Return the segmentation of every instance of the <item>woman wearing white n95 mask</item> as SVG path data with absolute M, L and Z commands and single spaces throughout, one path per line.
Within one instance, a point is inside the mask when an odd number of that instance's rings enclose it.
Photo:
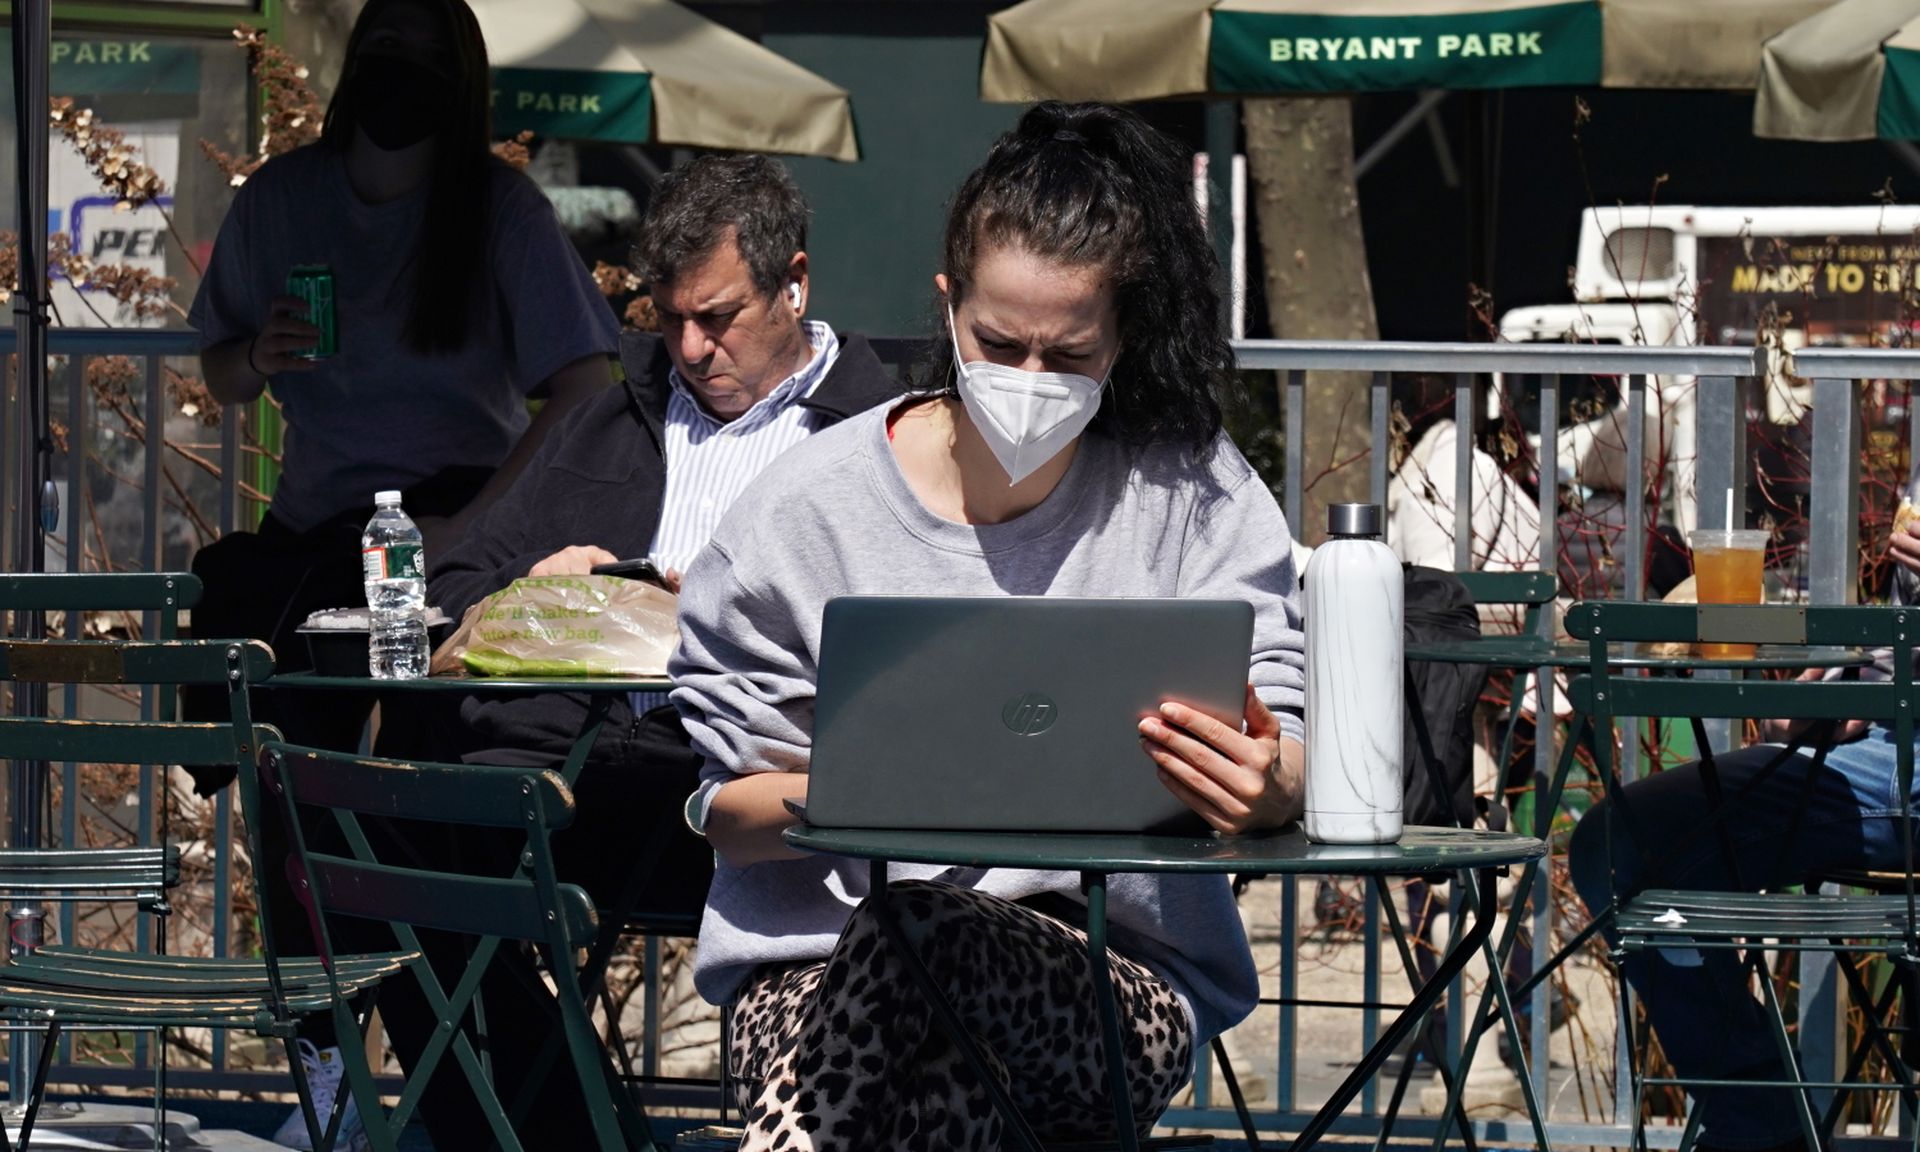
M 1008 475 L 1010 484 L 1018 484 L 1069 446 L 1088 427 L 1097 411 L 1106 375 L 1097 380 L 1078 373 L 1041 371 L 983 360 L 966 360 L 959 352 L 958 327 L 945 274 L 935 277 L 943 295 L 949 295 L 947 315 L 958 375 L 956 387 L 969 420 Z
M 1184 155 L 1128 111 L 1054 103 L 1029 110 L 955 195 L 936 281 L 950 338 L 917 392 L 815 436 L 776 461 L 741 498 L 687 576 L 673 698 L 706 765 L 688 817 L 720 853 L 698 952 L 696 983 L 708 999 L 735 1006 L 730 1063 L 749 1128 L 743 1149 L 995 1148 L 1001 1123 L 951 1046 L 923 1043 L 933 1025 L 868 908 L 865 863 L 790 852 L 780 837 L 806 793 L 822 606 L 841 594 L 1218 597 L 1249 601 L 1256 617 L 1243 724 L 1225 724 L 1173 703 L 1139 723 L 1141 785 L 1168 788 L 1223 833 L 1278 827 L 1300 812 L 1303 645 L 1287 527 L 1270 493 L 1222 433 L 1217 391 L 1232 385 L 1232 355 L 1219 321 L 1213 256 L 1194 209 Z M 1048 1143 L 1109 1136 L 1112 1111 L 1081 927 L 1086 913 L 1073 873 L 895 867 L 891 906 L 1037 1133 Z M 1149 1128 L 1187 1078 L 1192 1053 L 1252 1009 L 1258 982 L 1224 877 L 1114 877 L 1108 895 L 1114 990 L 1129 1034 L 1127 1080 L 1135 1116 Z

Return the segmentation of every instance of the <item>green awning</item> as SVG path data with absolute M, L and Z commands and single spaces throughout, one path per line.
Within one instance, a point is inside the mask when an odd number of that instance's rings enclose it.
M 1754 131 L 1762 137 L 1823 141 L 1838 141 L 1880 138 L 1920 139 L 1920 0 L 1845 0 L 1785 31 L 1764 45 L 1762 81 L 1756 99 Z
M 142 35 L 120 34 L 80 35 L 62 34 L 54 37 L 50 47 L 50 90 L 53 95 L 80 98 L 103 95 L 176 96 L 198 96 L 200 81 L 200 56 L 194 44 Z M 10 74 L 11 32 L 0 27 L 0 74 Z M 10 102 L 11 84 L 4 92 Z
M 843 89 L 747 39 L 668 0 L 469 0 L 487 41 L 493 72 L 493 117 L 498 135 L 526 132 L 567 139 L 666 144 L 823 156 L 844 160 L 858 159 L 849 96 Z
M 982 76 L 982 98 L 1011 103 L 1043 98 L 1130 100 L 1188 96 L 1567 86 L 1742 89 L 1754 86 L 1762 42 L 1834 0 L 1030 0 L 992 16 Z
M 198 95 L 200 79 L 200 56 L 191 44 L 139 36 L 59 36 L 53 38 L 50 51 L 51 89 L 55 95 L 121 93 L 147 95 Z M 10 34 L 0 37 L 0 42 L 10 46 Z
M 525 131 L 563 139 L 644 142 L 653 140 L 651 78 L 646 72 L 581 71 L 547 68 L 494 67 L 493 71 L 493 125 L 497 135 L 510 136 Z
M 1601 12 L 1598 0 L 1574 0 L 1497 10 L 1381 15 L 1261 12 L 1220 8 L 1213 13 L 1210 55 L 1211 90 L 1218 93 L 1341 92 L 1411 89 L 1597 85 L 1601 77 Z
M 199 115 L 202 52 L 230 51 L 216 42 L 194 42 L 123 33 L 61 33 L 52 39 L 49 55 L 51 96 L 70 98 L 110 122 L 121 123 L 190 118 Z M 15 115 L 11 69 L 11 34 L 0 20 L 0 117 L 14 119 Z
M 1885 71 L 1876 107 L 1876 131 L 1881 138 L 1920 139 L 1920 18 L 1905 26 L 1884 45 Z

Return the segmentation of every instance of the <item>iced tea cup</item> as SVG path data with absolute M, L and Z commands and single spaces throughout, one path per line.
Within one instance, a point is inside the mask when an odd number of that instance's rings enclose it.
M 1744 529 L 1700 529 L 1689 533 L 1696 583 L 1696 598 L 1698 603 L 1759 604 L 1763 601 L 1762 580 L 1763 563 L 1769 532 Z M 1702 642 L 1699 646 L 1702 657 L 1710 659 L 1751 659 L 1756 652 L 1753 644 Z

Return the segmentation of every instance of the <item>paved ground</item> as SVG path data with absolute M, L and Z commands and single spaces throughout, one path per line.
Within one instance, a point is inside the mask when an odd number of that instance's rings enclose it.
M 1571 1025 L 1552 1034 L 1551 1116 L 1563 1120 L 1596 1119 L 1611 1106 L 1611 1096 L 1598 1082 L 1597 1069 L 1611 1068 L 1614 1010 L 1610 976 L 1589 963 L 1573 965 L 1569 981 L 1581 1007 Z M 1325 1100 L 1357 1062 L 1362 1050 L 1361 1012 L 1350 1009 L 1307 1007 L 1298 1009 L 1298 1057 L 1293 1070 L 1296 1105 L 1307 1109 Z M 1328 1000 L 1360 1000 L 1364 989 L 1365 944 L 1358 936 L 1314 931 L 1313 880 L 1300 881 L 1300 996 Z M 1279 1009 L 1264 1006 L 1228 1036 L 1229 1049 L 1253 1108 L 1272 1108 L 1278 1067 Z M 1255 883 L 1239 902 L 1263 977 L 1263 994 L 1278 995 L 1280 879 Z M 1504 1094 L 1517 1106 L 1517 1082 L 1500 1064 L 1494 1043 L 1487 1041 L 1468 1083 L 1482 1099 L 1474 1115 L 1523 1114 L 1496 1102 Z M 1399 957 L 1383 924 L 1381 950 L 1381 1001 L 1398 1002 L 1407 998 L 1408 986 Z M 1427 1067 L 1415 1071 L 1414 1088 L 1426 1088 L 1426 1106 L 1413 1099 L 1405 1107 L 1413 1113 L 1439 1113 L 1439 1078 Z M 1484 967 L 1469 967 L 1466 982 L 1469 1004 L 1477 1004 L 1484 984 Z M 1344 885 L 1357 896 L 1358 884 Z
M 211 1152 L 275 1152 L 279 1147 L 268 1139 L 286 1114 L 287 1105 L 254 1101 L 200 1099 L 175 1097 L 169 1117 L 169 1146 L 175 1149 L 207 1150 Z M 31 1136 L 33 1149 L 151 1149 L 151 1108 L 143 1101 L 121 1098 L 109 1100 L 88 1099 L 80 1101 L 54 1100 Z M 432 1152 L 433 1146 L 418 1125 L 411 1126 L 400 1143 L 401 1152 Z M 9 1128 L 9 1137 L 18 1137 L 17 1128 Z
M 1596 1119 L 1611 1107 L 1611 1096 L 1595 1069 L 1610 1068 L 1614 1004 L 1609 976 L 1585 962 L 1571 968 L 1571 985 L 1582 1006 L 1571 1026 L 1553 1033 L 1550 1115 L 1558 1120 Z M 1361 1013 L 1352 1009 L 1299 1008 L 1298 1058 L 1293 1068 L 1296 1107 L 1307 1110 L 1326 1098 L 1358 1060 L 1361 1050 Z M 1361 999 L 1366 945 L 1356 934 L 1315 931 L 1312 880 L 1300 885 L 1300 995 L 1328 1000 Z M 285 1104 L 180 1098 L 175 1111 L 198 1118 L 200 1146 L 225 1152 L 267 1152 L 274 1147 L 265 1140 L 281 1120 Z M 1228 1036 L 1229 1048 L 1252 1109 L 1272 1110 L 1278 1078 L 1278 1009 L 1264 1007 Z M 703 1075 L 711 1073 L 714 1029 L 684 986 L 663 995 L 668 1021 L 683 1025 L 668 1036 L 669 1075 Z M 1258 881 L 1240 901 L 1266 995 L 1278 994 L 1280 880 Z M 1516 1080 L 1500 1063 L 1493 1043 L 1486 1043 L 1468 1082 L 1478 1098 L 1472 1109 L 1476 1116 L 1518 1115 Z M 1430 1067 L 1417 1067 L 1405 1109 L 1410 1114 L 1439 1112 L 1440 1084 Z M 1381 999 L 1392 1003 L 1405 998 L 1407 985 L 1390 937 L 1381 943 Z M 663 1138 L 709 1121 L 656 1117 L 656 1130 Z M 402 1142 L 402 1152 L 430 1152 L 433 1146 L 417 1123 Z M 66 1147 L 147 1147 L 140 1128 L 123 1141 Z M 1469 1002 L 1477 1002 L 1484 975 L 1476 964 L 1468 975 Z M 1245 1143 L 1225 1140 L 1215 1145 L 1222 1152 L 1237 1152 Z M 150 1114 L 132 1108 L 129 1123 L 142 1124 Z M 35 1133 L 34 1146 L 60 1147 L 50 1139 L 43 1145 L 43 1130 Z M 1219 1087 L 1215 1098 L 1224 1105 L 1226 1093 Z

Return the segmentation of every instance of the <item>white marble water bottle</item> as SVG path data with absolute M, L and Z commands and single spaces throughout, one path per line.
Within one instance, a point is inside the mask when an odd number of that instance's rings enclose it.
M 1403 573 L 1398 559 L 1380 540 L 1380 508 L 1369 504 L 1333 504 L 1328 509 L 1329 540 L 1313 552 L 1305 577 L 1306 703 L 1305 833 L 1312 841 L 1333 844 L 1393 843 L 1401 836 L 1404 786 L 1403 637 Z

